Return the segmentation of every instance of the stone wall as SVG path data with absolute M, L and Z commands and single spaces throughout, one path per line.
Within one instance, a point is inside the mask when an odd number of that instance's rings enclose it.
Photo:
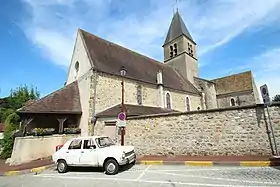
M 238 106 L 242 106 L 256 104 L 256 101 L 254 95 L 252 91 L 248 91 L 246 92 L 240 92 L 228 94 L 220 95 L 217 96 L 217 101 L 219 109 L 220 108 L 230 107 L 231 106 L 230 101 L 232 97 L 235 101 L 235 105 Z
M 262 105 L 255 105 L 253 106 L 240 107 L 221 109 L 216 109 L 205 111 L 196 111 L 184 113 L 177 113 L 170 115 L 156 115 L 144 116 L 136 118 L 129 118 L 127 122 L 127 129 L 125 137 L 125 144 L 135 146 L 138 155 L 226 155 L 271 155 L 271 148 L 266 128 L 266 121 L 264 115 L 267 117 Z M 279 149 L 280 141 L 280 104 L 268 108 L 270 113 L 274 127 Z M 96 126 L 96 134 L 102 134 L 104 127 L 104 123 L 99 122 Z
M 217 108 L 217 104 L 216 91 L 215 84 L 212 82 L 199 78 L 195 77 L 194 81 L 197 88 L 204 93 L 205 93 L 205 99 L 206 109 L 212 109 Z
M 104 73 L 98 73 L 97 81 L 96 100 L 95 113 L 98 113 L 113 106 L 121 103 L 121 77 L 112 76 Z M 159 98 L 159 92 L 156 85 L 148 84 L 142 82 L 138 82 L 130 79 L 125 79 L 124 88 L 125 86 L 125 104 L 132 104 L 137 105 L 137 86 L 140 84 L 142 87 L 142 106 L 151 106 L 158 107 L 160 106 L 158 96 Z M 171 96 L 172 108 L 179 111 L 186 111 L 186 97 L 188 94 L 181 92 L 164 88 L 164 93 L 169 92 Z M 196 96 L 190 95 L 191 105 L 191 109 L 196 110 L 199 105 L 201 109 L 201 104 L 200 97 Z
M 190 101 L 190 109 L 193 110 L 197 110 L 198 106 L 201 110 L 202 106 L 201 105 L 201 97 L 194 95 L 190 95 L 185 93 L 175 92 L 169 89 L 165 89 L 164 93 L 170 93 L 171 99 L 171 108 L 176 110 L 179 111 L 183 112 L 187 111 L 186 108 L 186 97 L 189 97 Z M 165 105 L 166 108 L 166 97 L 164 97 Z

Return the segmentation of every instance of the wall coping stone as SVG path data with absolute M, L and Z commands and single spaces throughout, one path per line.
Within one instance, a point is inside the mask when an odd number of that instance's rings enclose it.
M 199 110 L 184 112 L 173 112 L 157 114 L 142 115 L 140 116 L 127 117 L 127 120 L 139 119 L 148 118 L 162 117 L 171 116 L 177 116 L 189 114 L 197 114 L 210 113 L 227 111 L 234 110 L 252 109 L 257 108 L 264 108 L 264 104 L 253 104 L 255 105 L 237 106 L 233 107 L 219 108 L 204 110 Z M 274 102 L 272 103 L 271 103 L 270 107 L 275 106 L 276 106 L 280 107 L 280 102 Z
M 40 136 L 30 136 L 20 137 L 16 137 L 16 139 L 44 139 L 58 137 L 70 137 L 75 135 L 75 134 L 62 134 L 61 135 L 57 134 L 58 135 L 54 135 Z M 80 134 L 76 134 L 77 135 L 78 135 Z

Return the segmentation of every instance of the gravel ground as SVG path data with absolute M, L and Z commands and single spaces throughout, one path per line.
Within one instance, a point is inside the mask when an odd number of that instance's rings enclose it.
M 47 170 L 39 174 L 28 174 L 16 176 L 0 177 L 0 186 L 3 187 L 42 187 L 59 186 L 63 187 L 90 186 L 118 187 L 130 187 L 135 186 L 140 187 L 155 187 L 164 186 L 168 187 L 191 186 L 210 186 L 214 187 L 229 186 L 280 186 L 280 168 L 260 167 L 217 167 L 219 166 L 211 167 L 179 166 L 163 165 L 154 165 L 150 166 L 144 165 L 136 165 L 130 168 L 126 168 L 118 174 L 114 176 L 107 176 L 102 171 L 88 168 L 86 169 L 76 169 L 64 174 L 58 174 L 56 170 L 52 169 Z

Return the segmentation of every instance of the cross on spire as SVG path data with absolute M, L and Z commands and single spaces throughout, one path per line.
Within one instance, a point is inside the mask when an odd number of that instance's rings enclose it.
M 180 0 L 175 0 L 175 3 L 173 5 L 173 13 L 174 15 L 177 11 L 178 13 L 178 1 Z M 174 10 L 175 8 L 176 5 L 176 11 Z

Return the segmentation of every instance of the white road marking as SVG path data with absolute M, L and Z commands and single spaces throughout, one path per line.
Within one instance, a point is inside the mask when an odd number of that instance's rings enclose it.
M 129 179 L 111 178 L 98 178 L 88 177 L 90 178 L 84 177 L 79 177 L 55 175 L 37 175 L 33 177 L 35 177 L 54 178 L 52 177 L 64 179 L 82 180 L 104 180 L 113 181 L 111 180 L 126 182 L 131 182 L 144 183 L 148 183 L 165 184 L 170 184 L 185 185 L 202 186 L 210 186 L 219 187 L 217 186 L 225 187 L 229 186 L 234 187 L 246 187 L 248 186 L 240 185 L 233 185 L 215 184 L 197 183 L 180 182 L 174 181 L 171 182 L 167 181 L 161 181 L 145 180 L 141 180 L 137 181 L 137 179 Z M 265 187 L 267 186 L 262 186 Z
M 260 181 L 251 181 L 236 179 L 228 179 L 224 178 L 210 177 L 203 176 L 191 175 L 180 174 L 174 173 L 170 173 L 162 172 L 154 171 L 151 170 L 147 172 L 154 173 L 169 175 L 177 176 L 188 177 L 200 178 L 209 179 L 219 180 L 230 181 L 237 182 L 252 183 L 256 183 L 269 184 L 278 185 L 278 183 L 268 182 L 262 181 L 264 182 Z
M 148 167 L 147 165 L 147 167 L 139 176 L 136 180 L 139 181 L 141 179 L 151 166 L 150 164 Z

